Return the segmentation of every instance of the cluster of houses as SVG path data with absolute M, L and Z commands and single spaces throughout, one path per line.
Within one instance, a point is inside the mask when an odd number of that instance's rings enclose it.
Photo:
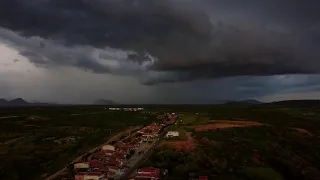
M 163 123 L 164 125 L 171 124 L 177 123 L 176 122 L 179 117 L 179 115 L 175 113 L 167 113 L 165 117 L 165 119 Z
M 97 180 L 118 179 L 130 168 L 126 165 L 126 161 L 133 155 L 142 142 L 148 141 L 152 139 L 157 138 L 162 126 L 154 124 L 144 127 L 135 133 L 111 145 L 110 144 L 102 146 L 102 148 L 89 156 L 82 162 L 77 163 L 73 165 L 75 173 L 75 180 Z M 148 167 L 137 171 L 137 177 L 134 179 L 151 179 L 158 180 L 160 175 L 160 170 L 152 167 Z M 143 153 L 142 151 L 137 153 Z
M 140 107 L 139 107 L 137 108 L 109 108 L 109 110 L 114 111 L 141 111 L 145 109 Z

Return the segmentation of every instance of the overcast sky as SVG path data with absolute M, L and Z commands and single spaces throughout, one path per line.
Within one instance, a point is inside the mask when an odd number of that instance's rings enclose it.
M 0 0 L 0 98 L 11 99 L 21 97 L 29 101 L 64 103 L 90 103 L 98 99 L 107 99 L 122 103 L 212 103 L 218 100 L 232 100 L 255 99 L 267 102 L 290 99 L 320 99 L 320 1 L 314 0 L 241 0 L 87 0 Z

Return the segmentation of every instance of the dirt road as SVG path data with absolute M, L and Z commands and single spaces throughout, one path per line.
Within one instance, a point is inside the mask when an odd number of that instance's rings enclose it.
M 91 153 L 98 149 L 99 149 L 104 145 L 116 140 L 120 138 L 122 134 L 128 133 L 139 129 L 142 128 L 139 126 L 137 127 L 133 127 L 118 133 L 112 137 L 106 142 L 94 148 L 87 152 Z M 65 175 L 67 172 L 68 163 L 66 166 L 58 171 L 52 175 L 46 178 L 45 180 L 54 180 L 61 176 Z M 81 161 L 82 157 L 86 154 L 84 154 L 78 157 L 70 163 L 69 164 L 75 163 Z
M 19 116 L 8 116 L 4 117 L 0 117 L 0 119 L 7 119 L 21 117 Z

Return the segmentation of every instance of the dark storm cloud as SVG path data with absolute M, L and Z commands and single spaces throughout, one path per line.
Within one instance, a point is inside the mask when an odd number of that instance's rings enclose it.
M 303 73 L 308 74 L 320 72 L 319 55 L 317 48 L 320 44 L 316 39 L 320 39 L 319 2 L 314 0 L 306 2 L 301 0 L 286 0 L 280 1 L 270 0 L 252 1 L 246 0 L 242 1 L 208 0 L 196 1 L 184 0 L 67 0 L 1 0 L 0 5 L 0 26 L 10 29 L 26 37 L 39 36 L 45 39 L 52 39 L 58 43 L 62 43 L 70 48 L 84 45 L 102 49 L 108 47 L 129 51 L 127 58 L 141 65 L 147 61 L 153 62 L 147 66 L 146 77 L 142 78 L 145 84 L 154 84 L 160 82 L 186 81 L 201 78 L 234 76 L 243 75 L 259 75 L 292 74 Z M 100 73 L 113 73 L 109 66 L 104 65 L 93 58 L 80 53 L 68 55 L 63 54 L 55 55 L 48 51 L 40 56 L 37 52 L 28 51 L 20 53 L 28 57 L 31 62 L 38 64 L 46 62 L 57 64 L 66 64 L 88 69 Z M 109 58 L 113 56 L 107 53 L 98 55 L 101 58 Z

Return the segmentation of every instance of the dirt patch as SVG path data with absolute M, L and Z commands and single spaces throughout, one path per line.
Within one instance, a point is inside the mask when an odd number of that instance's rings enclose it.
M 222 120 L 215 120 L 211 122 L 216 122 L 212 124 L 203 125 L 195 126 L 194 125 L 195 131 L 204 131 L 220 129 L 228 128 L 239 127 L 249 127 L 258 126 L 262 126 L 264 125 L 258 122 L 250 121 L 240 121 Z
M 313 134 L 307 130 L 306 129 L 298 128 L 290 128 L 304 134 L 306 134 L 312 136 Z
M 182 141 L 169 142 L 169 143 L 174 149 L 184 151 L 188 151 L 193 149 L 194 147 L 194 140 L 191 135 L 191 133 L 186 133 L 187 139 L 188 140 Z

